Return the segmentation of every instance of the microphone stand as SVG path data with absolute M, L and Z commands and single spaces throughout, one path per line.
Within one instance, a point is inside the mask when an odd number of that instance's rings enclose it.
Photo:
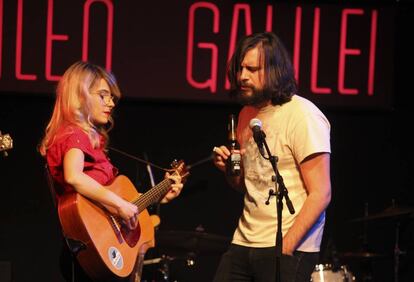
M 151 166 L 149 163 L 146 166 L 147 171 L 150 179 L 151 187 L 154 187 L 156 184 L 154 178 L 154 177 Z M 156 205 L 156 212 L 155 212 L 160 218 L 160 203 L 159 201 Z M 146 153 L 144 153 L 144 157 L 146 162 L 148 162 L 148 157 Z M 158 227 L 156 227 L 155 229 L 157 232 Z
M 281 282 L 281 262 L 283 242 L 282 226 L 282 222 L 283 198 L 285 198 L 286 204 L 291 214 L 294 214 L 295 212 L 293 205 L 288 195 L 288 192 L 284 184 L 283 178 L 278 171 L 277 166 L 278 157 L 272 155 L 269 148 L 265 138 L 266 137 L 265 133 L 261 129 L 261 142 L 264 144 L 268 158 L 263 154 L 262 150 L 259 150 L 263 158 L 269 160 L 271 164 L 274 171 L 275 175 L 272 176 L 272 180 L 275 184 L 275 190 L 271 189 L 269 191 L 269 195 L 265 205 L 269 205 L 271 196 L 276 196 L 276 204 L 277 222 L 276 245 L 276 282 Z

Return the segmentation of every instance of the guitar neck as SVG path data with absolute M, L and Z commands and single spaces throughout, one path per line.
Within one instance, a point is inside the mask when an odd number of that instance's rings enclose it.
M 141 211 L 145 209 L 150 205 L 155 203 L 159 201 L 161 197 L 167 193 L 173 181 L 169 179 L 164 179 L 164 180 L 155 186 L 135 200 L 132 202 L 138 207 L 139 211 Z

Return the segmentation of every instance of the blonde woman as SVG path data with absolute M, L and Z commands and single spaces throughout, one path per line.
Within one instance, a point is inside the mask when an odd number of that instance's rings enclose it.
M 122 96 L 113 75 L 99 66 L 89 63 L 79 61 L 70 66 L 64 74 L 58 84 L 54 109 L 52 116 L 45 131 L 45 135 L 40 145 L 39 151 L 46 159 L 50 173 L 61 189 L 57 193 L 57 197 L 74 190 L 84 196 L 102 205 L 111 213 L 121 218 L 130 229 L 135 229 L 138 223 L 137 216 L 139 212 L 137 206 L 125 200 L 104 186 L 112 182 L 117 174 L 117 170 L 108 159 L 105 148 L 108 140 L 108 132 L 114 123 L 111 116 L 117 101 Z M 180 176 L 166 174 L 173 182 L 171 188 L 161 201 L 167 202 L 178 196 L 183 186 Z M 87 279 L 83 275 L 78 275 L 78 279 Z

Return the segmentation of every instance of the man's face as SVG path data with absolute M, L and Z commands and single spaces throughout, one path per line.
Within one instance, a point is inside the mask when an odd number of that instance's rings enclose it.
M 261 56 L 261 52 L 258 47 L 254 47 L 254 48 L 247 51 L 241 63 L 239 74 L 238 72 L 239 86 L 238 93 L 237 97 L 240 102 L 245 105 L 256 105 L 268 100 L 268 96 L 266 98 L 263 92 L 264 84 L 264 78 L 263 57 Z

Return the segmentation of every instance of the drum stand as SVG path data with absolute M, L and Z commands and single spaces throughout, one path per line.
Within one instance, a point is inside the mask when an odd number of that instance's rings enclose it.
M 162 255 L 162 256 L 158 258 L 148 259 L 143 261 L 143 265 L 146 266 L 144 265 L 160 264 L 160 267 L 157 269 L 162 276 L 161 280 L 157 280 L 157 281 L 161 282 L 169 282 L 170 280 L 170 263 L 176 260 L 185 260 L 186 264 L 188 267 L 192 267 L 195 265 L 196 261 L 196 254 L 192 252 L 190 252 L 184 257 L 173 257 L 166 255 Z
M 399 247 L 399 236 L 400 222 L 397 222 L 396 226 L 395 235 L 394 257 L 394 282 L 398 282 L 399 280 L 399 256 L 402 255 L 406 254 L 406 252 L 401 250 Z
M 352 222 L 364 222 L 364 228 L 363 241 L 365 249 L 368 243 L 367 236 L 367 221 L 381 220 L 392 219 L 395 223 L 395 239 L 393 255 L 394 263 L 394 267 L 393 271 L 394 277 L 394 282 L 399 282 L 399 276 L 400 256 L 406 254 L 406 251 L 401 251 L 399 246 L 400 226 L 401 220 L 410 215 L 414 215 L 414 208 L 409 206 L 396 206 L 394 198 L 392 201 L 392 205 L 381 212 L 373 215 L 368 215 L 368 203 L 365 204 L 365 212 L 364 217 L 352 220 Z M 372 254 L 372 256 L 368 256 L 369 253 L 366 253 L 366 258 L 375 257 L 375 254 Z M 368 281 L 371 281 L 372 277 L 366 272 L 369 279 Z M 384 257 L 384 255 L 380 255 L 379 257 Z M 366 281 L 368 280 L 363 279 L 362 281 Z
M 152 259 L 144 260 L 144 265 L 158 264 L 159 263 L 161 264 L 160 268 L 158 270 L 162 275 L 162 279 L 161 281 L 169 282 L 170 276 L 170 262 L 176 259 L 174 258 L 176 257 L 172 257 L 165 255 L 160 256 L 162 257 Z
M 366 260 L 361 263 L 362 277 L 361 281 L 366 282 L 374 281 L 373 280 L 372 260 Z M 368 223 L 366 220 L 363 225 L 362 246 L 362 251 L 367 252 L 369 251 L 368 234 Z M 369 208 L 368 203 L 365 203 L 364 210 L 364 216 L 368 216 L 369 214 Z

